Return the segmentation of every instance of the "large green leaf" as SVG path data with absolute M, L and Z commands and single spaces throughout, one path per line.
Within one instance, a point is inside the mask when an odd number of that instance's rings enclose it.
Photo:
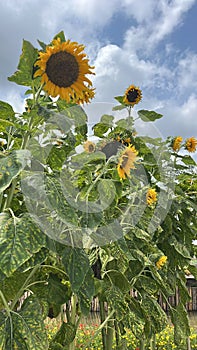
M 52 350 L 54 349 L 53 344 L 56 344 L 64 346 L 69 345 L 74 339 L 76 334 L 76 330 L 77 330 L 75 325 L 69 322 L 65 323 L 66 322 L 63 322 L 60 328 L 53 338 L 52 339 L 50 343 L 50 348 L 48 349 Z
M 137 112 L 139 113 L 138 114 L 141 119 L 145 122 L 150 122 L 150 121 L 152 122 L 156 120 L 161 118 L 162 116 L 162 114 L 157 113 L 154 111 L 145 110 L 141 110 Z
M 21 310 L 17 313 L 18 312 L 11 312 L 9 317 L 1 314 L 0 319 L 0 342 L 1 350 L 39 350 L 48 349 L 48 343 L 46 333 L 44 327 L 44 323 L 42 317 L 42 312 L 41 307 L 37 300 L 34 296 L 30 296 L 32 297 L 27 298 L 22 306 Z
M 93 272 L 90 266 L 88 257 L 83 249 L 69 247 L 65 247 L 62 259 L 65 269 L 66 273 L 68 274 L 71 285 L 73 292 L 77 294 L 80 302 L 80 306 L 83 314 L 88 314 L 90 307 L 90 303 L 95 292 L 94 287 L 94 283 Z
M 131 288 L 131 287 L 127 279 L 124 275 L 124 274 L 119 271 L 115 270 L 111 270 L 106 272 L 105 277 L 107 277 L 110 283 L 114 285 L 114 286 L 118 288 L 123 292 L 129 291 Z
M 4 191 L 10 184 L 15 177 L 22 171 L 27 164 L 28 161 L 31 157 L 30 152 L 27 150 L 19 150 L 17 151 L 13 151 L 10 155 L 1 157 L 0 160 L 0 193 Z
M 35 253 L 39 251 L 41 247 L 45 246 L 46 237 L 42 231 L 35 225 L 28 215 L 25 215 L 20 218 L 12 217 L 6 213 L 0 213 L 0 253 L 1 257 L 0 262 L 0 269 L 8 276 L 9 276 L 30 258 Z
M 64 250 L 62 258 L 66 273 L 68 274 L 69 278 L 72 288 L 73 292 L 77 293 L 79 290 L 86 276 L 90 269 L 90 266 L 88 257 L 84 250 L 79 248 L 75 248 L 67 246 Z
M 5 120 L 6 119 L 12 120 L 15 115 L 15 113 L 11 105 L 3 101 L 0 101 L 0 118 Z
M 187 338 L 190 334 L 190 332 L 189 321 L 187 312 L 184 306 L 180 302 L 176 308 L 176 309 L 173 308 L 171 309 L 172 321 L 174 325 L 174 336 L 175 344 L 179 346 L 180 342 Z
M 98 190 L 100 198 L 101 205 L 103 209 L 109 206 L 114 199 L 116 194 L 116 188 L 114 184 L 113 180 L 109 179 L 100 179 L 100 180 L 98 184 Z
M 6 133 L 6 128 L 12 126 L 14 126 L 14 123 L 10 122 L 12 121 L 5 120 L 0 118 L 0 132 L 2 132 Z
M 30 273 L 29 271 L 24 272 L 20 272 L 16 271 L 14 274 L 9 277 L 4 278 L 1 282 L 1 286 L 0 289 L 4 296 L 7 301 L 12 300 L 16 297 L 16 295 L 21 289 L 21 287 L 24 283 L 28 277 Z M 2 309 L 5 307 L 0 297 L 0 309 Z M 24 291 L 21 291 L 21 295 L 23 292 Z
M 38 54 L 38 50 L 35 48 L 33 46 L 29 41 L 23 40 L 22 54 L 21 54 L 18 66 L 18 69 L 12 76 L 8 77 L 8 80 L 12 81 L 19 85 L 30 86 L 32 83 L 34 68 L 34 64 L 37 58 Z

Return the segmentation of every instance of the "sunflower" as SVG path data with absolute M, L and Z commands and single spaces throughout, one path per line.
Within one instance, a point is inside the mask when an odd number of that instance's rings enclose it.
M 125 104 L 130 105 L 133 107 L 134 105 L 139 103 L 142 97 L 142 93 L 140 89 L 134 85 L 130 85 L 125 92 L 124 96 L 123 101 Z
M 117 169 L 120 179 L 126 179 L 126 174 L 129 178 L 130 176 L 130 170 L 135 168 L 134 164 L 137 158 L 138 152 L 133 145 L 129 145 L 129 146 L 125 148 L 120 157 L 118 161 L 118 164 Z
M 195 152 L 197 147 L 197 139 L 193 138 L 195 137 L 191 137 L 187 139 L 185 144 L 185 148 L 190 152 Z
M 52 40 L 52 45 L 46 46 L 45 52 L 39 52 L 39 57 L 35 64 L 38 68 L 33 77 L 41 76 L 41 83 L 43 84 L 43 88 L 47 93 L 53 97 L 59 96 L 68 102 L 73 102 L 78 103 L 88 102 L 94 95 L 93 89 L 91 87 L 92 83 L 86 76 L 86 74 L 95 74 L 91 71 L 94 67 L 89 66 L 86 54 L 83 51 L 85 46 L 80 45 L 76 42 L 72 42 L 69 40 L 62 42 L 60 38 Z
M 157 193 L 155 189 L 149 189 L 146 195 L 146 201 L 149 206 L 150 206 L 155 203 L 156 203 L 157 199 Z
M 157 268 L 160 269 L 161 269 L 166 262 L 167 260 L 167 256 L 161 256 L 160 258 L 156 263 Z
M 175 152 L 179 151 L 181 146 L 181 143 L 183 139 L 181 136 L 178 136 L 174 138 L 173 142 L 172 147 Z
M 95 151 L 95 144 L 94 143 L 90 141 L 86 141 L 83 146 L 85 151 L 89 153 L 91 153 Z

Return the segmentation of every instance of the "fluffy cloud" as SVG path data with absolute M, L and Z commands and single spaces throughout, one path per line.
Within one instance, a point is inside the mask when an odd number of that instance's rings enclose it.
M 63 29 L 67 37 L 85 44 L 92 63 L 96 66 L 96 75 L 93 80 L 97 90 L 96 101 L 113 103 L 113 96 L 122 94 L 132 82 L 143 89 L 143 98 L 139 108 L 155 109 L 166 116 L 162 121 L 158 123 L 158 127 L 166 134 L 178 134 L 182 131 L 189 136 L 193 130 L 196 122 L 197 98 L 194 92 L 197 86 L 197 54 L 193 52 L 179 52 L 170 41 L 165 43 L 166 38 L 178 27 L 183 24 L 184 17 L 194 4 L 196 0 L 145 0 L 142 7 L 141 1 L 131 0 L 112 0 L 107 2 L 103 0 L 44 0 L 40 1 L 36 0 L 8 0 L 1 4 L 0 21 L 0 30 L 1 48 L 0 57 L 1 61 L 0 76 L 1 98 L 13 103 L 17 111 L 23 107 L 23 95 L 24 89 L 6 81 L 7 76 L 11 75 L 16 69 L 20 53 L 23 38 L 38 46 L 36 38 L 48 43 L 57 32 Z M 118 47 L 114 37 L 114 44 L 109 43 L 107 38 L 101 35 L 104 27 L 113 33 L 114 28 L 109 26 L 117 17 L 117 25 L 122 26 L 118 21 L 120 12 L 129 21 L 122 43 Z

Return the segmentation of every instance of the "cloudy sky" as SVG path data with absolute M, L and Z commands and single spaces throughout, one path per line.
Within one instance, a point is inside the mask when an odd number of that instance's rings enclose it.
M 67 38 L 86 45 L 86 52 L 95 68 L 94 86 L 96 87 L 96 102 L 115 103 L 114 96 L 121 95 L 130 84 L 134 84 L 140 87 L 143 93 L 143 99 L 136 109 L 153 109 L 163 114 L 165 118 L 157 122 L 157 127 L 164 137 L 170 135 L 181 135 L 185 137 L 193 136 L 197 137 L 197 43 L 196 39 L 197 31 L 197 0 L 105 0 L 9 0 L 5 1 L 1 0 L 0 21 L 0 40 L 1 44 L 0 57 L 0 99 L 11 103 L 17 112 L 22 110 L 24 89 L 11 82 L 7 81 L 7 77 L 13 74 L 16 69 L 21 51 L 22 39 L 30 41 L 34 46 L 39 48 L 38 39 L 48 44 L 56 33 L 63 30 Z

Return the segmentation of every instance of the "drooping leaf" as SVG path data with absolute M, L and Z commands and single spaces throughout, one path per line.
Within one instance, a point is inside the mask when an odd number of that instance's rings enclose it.
M 10 155 L 1 157 L 0 160 L 0 193 L 4 191 L 10 184 L 15 177 L 22 171 L 27 164 L 31 156 L 30 152 L 27 150 L 16 150 L 18 151 L 13 151 Z
M 139 112 L 138 110 L 138 114 L 141 119 L 145 122 L 150 122 L 150 121 L 152 122 L 156 120 L 161 118 L 164 115 L 155 112 L 155 111 L 144 110 L 140 110 Z
M 87 255 L 83 249 L 70 247 L 65 247 L 63 254 L 62 260 L 65 268 L 65 270 L 69 277 L 73 292 L 77 293 L 79 290 L 82 284 L 87 273 L 90 269 L 90 267 L 89 260 Z
M 10 317 L 4 315 L 4 320 L 2 320 L 0 328 L 0 340 L 1 350 L 13 350 L 17 349 L 24 350 L 39 350 L 48 349 L 48 342 L 46 334 L 44 327 L 44 323 L 42 317 L 42 312 L 41 307 L 37 299 L 33 296 L 27 298 L 24 302 L 20 311 L 18 312 L 11 312 Z
M 185 339 L 190 335 L 190 331 L 188 315 L 186 310 L 184 306 L 180 302 L 177 307 L 175 309 L 173 308 L 171 309 L 172 321 L 174 325 L 174 340 L 176 345 L 179 345 L 182 340 Z
M 23 40 L 22 54 L 21 54 L 18 66 L 18 70 L 11 76 L 7 80 L 12 81 L 19 85 L 30 86 L 31 86 L 33 78 L 34 66 L 34 64 L 37 58 L 38 54 L 38 50 L 35 48 L 33 46 L 29 41 Z
M 112 284 L 117 288 L 118 288 L 123 292 L 129 291 L 131 288 L 130 284 L 124 274 L 117 270 L 110 270 L 106 272 L 105 277 L 108 278 L 110 283 L 114 283 Z
M 37 252 L 45 245 L 46 236 L 35 224 L 28 215 L 24 215 L 20 218 L 12 217 L 6 213 L 0 213 L 0 253 L 1 257 L 0 262 L 0 268 L 8 277 L 15 271 L 31 257 Z
M 12 300 L 14 299 L 16 295 L 21 289 L 21 287 L 24 283 L 29 275 L 30 271 L 22 272 L 15 271 L 15 273 L 9 277 L 4 278 L 1 282 L 1 291 L 7 301 Z M 0 309 L 4 309 L 5 306 L 4 305 L 2 302 L 1 297 L 0 300 Z
M 70 247 L 65 247 L 62 259 L 64 266 L 69 278 L 73 292 L 76 293 L 79 299 L 82 313 L 87 315 L 90 310 L 90 304 L 95 291 L 94 287 L 94 283 L 93 272 L 90 266 L 88 257 L 83 249 Z
M 62 345 L 63 347 L 72 343 L 75 337 L 76 333 L 76 325 L 73 324 L 69 322 L 63 322 L 61 325 L 60 329 L 58 331 L 52 339 L 50 343 L 50 347 L 49 349 L 53 349 L 51 346 L 54 342 L 55 343 Z
M 114 199 L 116 194 L 116 188 L 113 181 L 110 179 L 100 179 L 99 183 L 98 184 L 98 190 L 100 198 L 101 204 L 101 205 L 103 208 L 103 209 L 108 207 Z

